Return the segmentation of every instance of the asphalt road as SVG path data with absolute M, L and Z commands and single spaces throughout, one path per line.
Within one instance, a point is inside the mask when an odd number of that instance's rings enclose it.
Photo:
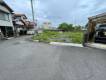
M 5 41 L 1 42 L 0 43 L 0 80 L 106 80 L 106 52 L 105 50 L 101 50 L 89 48 L 79 48 L 75 47 L 59 46 L 55 46 L 41 43 L 37 43 L 29 41 L 27 36 L 25 37 L 23 37 Z

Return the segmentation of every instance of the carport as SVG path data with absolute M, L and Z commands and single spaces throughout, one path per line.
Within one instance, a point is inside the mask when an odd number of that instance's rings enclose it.
M 97 24 L 106 24 L 106 13 L 102 14 L 91 17 L 88 18 L 89 20 L 87 28 L 88 26 L 88 32 L 90 33 L 94 33 L 95 32 L 95 28 Z M 89 37 L 88 41 L 91 39 L 93 39 Z
M 102 39 L 104 40 L 104 43 L 103 43 L 95 43 L 94 39 L 96 38 L 94 38 L 96 34 L 96 29 L 97 25 L 101 24 L 105 24 L 106 26 L 106 13 L 102 13 L 104 14 L 101 14 L 94 16 L 88 18 L 89 22 L 88 20 L 88 23 L 86 27 L 87 27 L 87 30 L 84 35 L 84 40 L 83 45 L 86 46 L 95 46 L 95 47 L 100 45 L 101 46 L 104 48 L 105 47 L 106 47 L 105 43 L 104 45 L 105 42 L 106 44 L 106 37 Z M 99 40 L 99 39 L 98 38 L 98 40 Z

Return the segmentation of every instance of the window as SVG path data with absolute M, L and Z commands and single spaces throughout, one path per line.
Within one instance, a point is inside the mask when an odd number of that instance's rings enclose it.
M 5 20 L 9 21 L 9 14 L 5 12 L 0 11 L 0 20 Z

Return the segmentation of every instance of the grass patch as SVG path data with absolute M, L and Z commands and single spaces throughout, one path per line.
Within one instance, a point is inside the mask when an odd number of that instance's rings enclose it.
M 44 32 L 37 35 L 33 36 L 33 40 L 39 40 L 41 42 L 52 42 L 50 41 L 59 42 L 68 42 L 77 43 L 81 43 L 83 38 L 83 32 L 79 31 L 80 32 L 75 31 L 77 32 L 62 32 L 48 31 L 44 31 Z
M 83 36 L 83 32 L 66 32 L 63 34 L 67 35 L 70 40 L 72 40 L 73 43 L 82 43 Z

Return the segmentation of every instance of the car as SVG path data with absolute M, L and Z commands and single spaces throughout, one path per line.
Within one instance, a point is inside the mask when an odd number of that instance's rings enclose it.
M 94 39 L 95 43 L 106 43 L 106 24 L 100 24 L 102 25 L 98 25 L 95 30 L 96 30 L 95 33 L 95 38 Z
M 34 35 L 35 34 L 35 30 L 32 29 L 27 31 L 27 35 Z

